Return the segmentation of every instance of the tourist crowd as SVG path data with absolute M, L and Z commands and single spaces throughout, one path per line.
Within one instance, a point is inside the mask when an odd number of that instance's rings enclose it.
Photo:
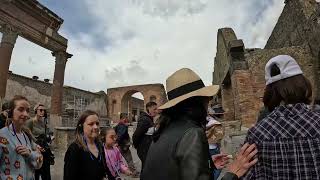
M 207 105 L 219 91 L 219 85 L 206 86 L 198 75 L 190 69 L 184 68 L 177 71 L 166 79 L 166 87 L 168 102 L 159 106 L 154 101 L 146 104 L 146 112 L 141 113 L 137 120 L 137 126 L 131 139 L 129 132 L 129 123 L 127 114 L 121 112 L 118 123 L 115 127 L 101 127 L 98 113 L 91 110 L 84 111 L 78 120 L 74 141 L 70 144 L 65 154 L 63 180 L 119 180 L 126 176 L 139 177 L 143 180 L 217 180 L 219 176 L 224 180 L 251 179 L 277 179 L 282 180 L 303 179 L 320 179 L 320 104 L 318 99 L 312 106 L 312 85 L 304 75 L 295 59 L 287 55 L 279 55 L 270 59 L 265 67 L 265 74 L 266 86 L 263 99 L 264 106 L 255 125 L 248 130 L 247 137 L 235 156 L 223 153 L 221 149 L 221 141 L 224 136 L 224 130 L 222 122 L 224 112 L 221 107 L 213 108 Z M 51 131 L 47 126 L 47 112 L 45 106 L 39 102 L 33 109 L 36 117 L 30 118 L 30 104 L 27 98 L 17 95 L 10 102 L 3 104 L 0 116 L 0 180 L 23 179 L 30 180 L 37 179 L 50 180 L 50 166 L 54 164 L 54 156 L 50 148 L 51 143 L 54 137 Z M 137 154 L 142 164 L 140 172 L 135 165 L 130 148 L 131 144 L 137 150 Z M 225 173 L 220 173 L 223 168 L 227 169 Z

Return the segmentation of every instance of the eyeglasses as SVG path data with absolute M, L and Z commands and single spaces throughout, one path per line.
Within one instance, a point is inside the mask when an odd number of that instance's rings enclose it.
M 111 135 L 110 138 L 113 139 L 117 139 L 117 136 L 115 135 Z
M 37 109 L 41 112 L 45 112 L 45 109 Z

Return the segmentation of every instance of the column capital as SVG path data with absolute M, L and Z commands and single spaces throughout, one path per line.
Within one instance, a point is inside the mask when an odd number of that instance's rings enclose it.
M 15 31 L 9 26 L 5 26 L 1 28 L 3 29 L 2 33 L 2 38 L 1 43 L 5 43 L 10 44 L 14 46 L 16 42 L 18 35 L 19 34 Z
M 56 63 L 66 63 L 68 59 L 72 57 L 73 55 L 68 53 L 65 51 L 54 51 L 53 53 L 52 51 L 52 56 L 56 57 Z

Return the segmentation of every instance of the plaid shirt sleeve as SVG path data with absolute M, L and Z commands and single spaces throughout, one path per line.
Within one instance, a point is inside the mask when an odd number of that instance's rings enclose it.
M 258 162 L 257 164 L 250 168 L 246 174 L 241 178 L 239 179 L 255 179 L 256 175 L 256 172 L 255 174 L 257 167 Z M 255 144 L 259 143 L 255 140 L 255 137 L 251 130 L 251 128 L 248 132 L 248 133 L 245 140 L 244 144 L 247 143 L 252 144 L 256 143 Z

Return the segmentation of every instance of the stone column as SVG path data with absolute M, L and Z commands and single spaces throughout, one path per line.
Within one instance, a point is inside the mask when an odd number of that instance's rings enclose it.
M 0 45 L 0 105 L 2 105 L 2 100 L 3 100 L 5 96 L 9 69 L 12 53 L 18 35 L 17 33 L 12 31 L 9 29 L 5 29 L 5 30 L 2 35 L 2 39 Z
M 62 116 L 61 118 L 62 113 L 62 109 L 63 91 L 64 80 L 65 68 L 67 60 L 67 59 L 72 57 L 72 55 L 64 51 L 56 51 L 58 52 L 53 52 L 52 55 L 56 57 L 55 66 L 54 76 L 52 89 L 51 102 L 50 123 L 50 127 L 53 128 L 57 127 L 62 126 Z
M 132 113 L 133 109 L 133 99 L 131 96 L 130 99 L 128 102 L 128 118 L 129 122 L 132 122 L 132 117 L 133 117 Z

